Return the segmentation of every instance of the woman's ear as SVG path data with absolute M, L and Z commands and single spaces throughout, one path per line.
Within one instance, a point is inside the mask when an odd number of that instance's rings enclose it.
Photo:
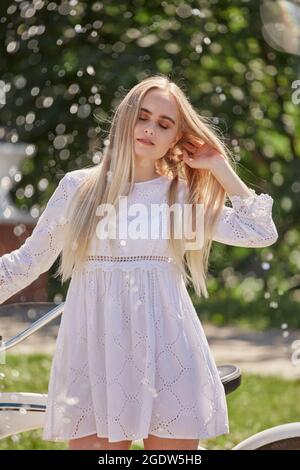
M 179 131 L 178 140 L 180 140 L 183 136 L 183 131 Z
M 177 133 L 176 137 L 174 145 L 175 145 L 179 142 L 183 135 L 183 132 L 181 130 Z

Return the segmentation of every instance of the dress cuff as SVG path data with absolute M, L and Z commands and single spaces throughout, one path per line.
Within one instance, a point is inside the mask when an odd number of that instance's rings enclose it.
M 244 198 L 238 195 L 234 195 L 228 196 L 232 204 L 234 211 L 239 215 L 246 217 L 248 216 L 253 217 L 260 219 L 268 218 L 272 217 L 272 208 L 274 200 L 270 195 L 265 193 L 257 194 L 254 189 L 248 188 L 252 194 L 248 197 Z

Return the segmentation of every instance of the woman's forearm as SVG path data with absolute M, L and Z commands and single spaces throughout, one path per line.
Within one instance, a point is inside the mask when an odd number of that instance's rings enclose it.
M 230 165 L 226 159 L 221 156 L 215 156 L 211 165 L 211 171 L 215 177 L 223 187 L 226 192 L 228 196 L 237 195 L 243 198 L 246 198 L 253 195 L 252 194 L 247 186 L 241 179 L 233 169 Z

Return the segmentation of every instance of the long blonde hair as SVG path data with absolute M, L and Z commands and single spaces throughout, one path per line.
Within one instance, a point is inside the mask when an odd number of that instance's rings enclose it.
M 209 170 L 193 169 L 180 159 L 182 152 L 182 145 L 187 135 L 191 135 L 211 145 L 220 151 L 235 170 L 235 164 L 230 152 L 207 117 L 200 116 L 179 86 L 166 76 L 158 74 L 147 78 L 134 85 L 118 105 L 114 113 L 108 135 L 109 145 L 104 148 L 102 161 L 90 169 L 90 173 L 84 180 L 75 195 L 69 208 L 69 218 L 59 266 L 55 276 L 61 275 L 62 283 L 71 277 L 74 265 L 79 266 L 84 262 L 90 241 L 96 229 L 99 218 L 95 216 L 97 207 L 101 204 L 110 204 L 117 207 L 120 196 L 128 193 L 132 190 L 135 178 L 134 169 L 134 141 L 133 132 L 143 97 L 150 89 L 157 88 L 170 93 L 175 98 L 180 117 L 179 127 L 182 132 L 182 138 L 160 159 L 156 161 L 157 172 L 171 179 L 168 195 L 169 208 L 177 201 L 178 181 L 183 180 L 187 186 L 187 204 L 204 204 L 204 243 L 201 249 L 185 250 L 185 240 L 172 237 L 174 230 L 171 226 L 170 248 L 174 258 L 183 276 L 185 284 L 191 282 L 197 295 L 209 298 L 206 284 L 209 255 L 212 243 L 212 233 L 226 198 L 225 190 Z

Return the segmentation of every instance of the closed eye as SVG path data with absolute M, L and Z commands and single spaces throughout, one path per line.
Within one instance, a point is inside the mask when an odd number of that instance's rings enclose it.
M 159 123 L 160 127 L 162 127 L 164 129 L 168 129 L 168 127 L 163 126 L 160 124 Z M 144 121 L 148 120 L 144 118 L 139 118 L 140 120 Z

